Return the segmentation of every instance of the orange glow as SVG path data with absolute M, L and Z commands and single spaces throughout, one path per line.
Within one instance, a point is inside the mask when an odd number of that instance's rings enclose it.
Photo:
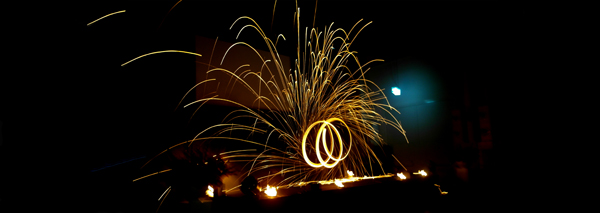
M 265 190 L 265 194 L 266 194 L 271 197 L 273 197 L 277 195 L 277 191 L 276 187 L 272 187 L 268 185 L 267 184 L 267 189 Z
M 397 176 L 402 180 L 406 179 L 406 176 L 405 175 L 401 173 L 397 173 Z
M 338 118 L 331 118 L 325 121 L 317 121 L 312 124 L 305 130 L 302 142 L 302 151 L 305 162 L 311 166 L 317 168 L 324 166 L 327 168 L 332 168 L 336 165 L 342 160 L 350 153 L 350 149 L 352 145 L 352 139 L 351 134 L 350 137 L 350 145 L 346 154 L 342 158 L 343 152 L 343 145 L 341 136 L 335 126 L 331 122 L 335 121 L 339 121 L 344 124 L 348 130 L 349 128 L 344 121 Z M 309 160 L 306 151 L 306 140 L 311 129 L 316 125 L 322 123 L 319 129 L 316 137 L 315 148 L 319 162 L 320 163 L 315 163 Z M 333 143 L 334 137 L 333 135 L 334 131 L 339 143 L 339 156 L 336 158 L 332 156 L 334 149 Z M 320 143 L 322 139 L 324 148 L 327 155 L 327 159 L 324 161 L 320 153 Z M 331 130 L 330 131 L 330 142 L 331 148 L 328 148 L 326 141 L 327 129 Z M 331 158 L 334 162 L 332 164 L 328 163 Z M 350 134 L 350 130 L 347 132 Z
M 351 177 L 355 176 L 354 175 L 354 173 L 352 171 L 348 170 L 347 171 L 348 175 Z
M 214 189 L 209 185 L 208 184 L 208 189 L 206 191 L 206 195 L 208 195 L 210 197 L 214 197 Z

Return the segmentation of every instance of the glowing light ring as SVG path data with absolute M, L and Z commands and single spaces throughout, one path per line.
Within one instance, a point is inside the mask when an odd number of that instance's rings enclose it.
M 304 135 L 302 141 L 302 150 L 303 156 L 305 160 L 309 165 L 313 167 L 318 168 L 323 166 L 327 168 L 332 168 L 336 165 L 342 160 L 346 158 L 350 152 L 350 149 L 352 145 L 352 139 L 349 127 L 342 120 L 338 118 L 331 118 L 324 121 L 317 121 L 312 124 L 305 130 Z M 321 125 L 316 136 L 315 149 L 319 163 L 315 163 L 310 160 L 309 159 L 306 152 L 306 140 L 311 129 L 318 124 L 322 124 Z M 343 152 L 343 144 L 341 136 L 336 127 L 330 122 L 337 121 L 342 123 L 348 130 L 349 138 L 350 138 L 348 151 L 342 158 Z M 333 156 L 334 146 L 334 138 L 333 131 L 338 139 L 340 148 L 339 155 L 337 158 Z M 327 159 L 324 161 L 321 155 L 319 146 L 322 139 L 324 148 L 327 155 Z M 330 146 L 332 148 L 328 148 L 326 141 L 327 130 L 329 130 Z M 327 163 L 331 160 L 333 160 L 333 163 Z

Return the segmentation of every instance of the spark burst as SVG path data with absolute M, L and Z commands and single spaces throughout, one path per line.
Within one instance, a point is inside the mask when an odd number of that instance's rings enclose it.
M 291 70 L 284 70 L 284 66 L 276 46 L 281 37 L 285 41 L 285 36 L 279 34 L 275 42 L 269 38 L 255 20 L 246 16 L 238 18 L 231 26 L 231 30 L 242 22 L 250 23 L 239 28 L 238 37 L 245 29 L 253 30 L 263 38 L 269 53 L 268 57 L 261 56 L 258 51 L 249 44 L 240 41 L 231 45 L 221 60 L 221 66 L 229 52 L 237 46 L 245 46 L 253 50 L 264 64 L 273 64 L 275 69 L 265 66 L 259 70 L 239 72 L 216 67 L 207 72 L 220 72 L 226 74 L 237 83 L 240 83 L 263 109 L 242 104 L 230 99 L 216 95 L 188 103 L 184 107 L 198 106 L 198 110 L 205 104 L 211 102 L 227 102 L 239 107 L 224 118 L 225 122 L 216 124 L 200 132 L 193 139 L 179 143 L 161 152 L 147 162 L 144 166 L 160 155 L 178 146 L 186 146 L 191 147 L 193 143 L 209 141 L 239 141 L 255 145 L 258 149 L 235 150 L 221 153 L 219 157 L 230 162 L 246 162 L 242 177 L 273 169 L 278 171 L 257 177 L 259 182 L 264 181 L 274 187 L 302 185 L 311 182 L 336 179 L 341 185 L 340 178 L 355 176 L 361 177 L 374 176 L 373 166 L 381 166 L 381 162 L 369 144 L 380 145 L 384 142 L 374 127 L 380 125 L 389 125 L 404 134 L 404 130 L 394 115 L 400 113 L 390 105 L 382 91 L 376 84 L 365 78 L 364 74 L 368 71 L 367 65 L 381 60 L 377 59 L 361 64 L 356 55 L 350 48 L 356 37 L 370 22 L 359 28 L 360 20 L 348 31 L 340 28 L 334 28 L 332 23 L 322 31 L 306 27 L 303 31 L 300 25 L 300 10 L 297 6 L 296 12 L 294 16 L 297 34 L 296 59 Z M 250 134 L 267 134 L 267 140 L 261 141 L 227 136 L 234 131 L 244 131 Z M 200 56 L 199 54 L 175 50 L 167 50 L 145 54 L 123 64 L 123 66 L 143 57 L 157 53 L 176 52 Z M 257 78 L 261 84 L 258 90 L 246 81 L 251 78 Z M 208 79 L 197 84 L 186 93 L 183 98 L 201 85 L 218 79 Z M 255 120 L 252 124 L 242 122 L 245 117 Z M 279 175 L 286 177 L 271 183 L 272 178 Z M 156 174 L 168 171 L 161 171 L 133 180 L 135 181 Z M 386 113 L 391 119 L 386 118 L 377 111 Z M 274 141 L 269 143 L 271 137 Z

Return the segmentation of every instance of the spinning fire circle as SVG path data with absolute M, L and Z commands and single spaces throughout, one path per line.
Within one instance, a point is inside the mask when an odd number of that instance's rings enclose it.
M 345 122 L 338 118 L 331 118 L 329 119 L 315 122 L 308 127 L 305 131 L 302 141 L 302 153 L 305 161 L 311 166 L 317 168 L 323 166 L 327 168 L 332 168 L 338 164 L 342 160 L 346 158 L 350 152 L 350 148 L 352 147 L 352 139 L 349 127 L 347 126 Z M 315 140 L 315 150 L 317 158 L 319 161 L 319 163 L 315 163 L 311 161 L 308 157 L 306 150 L 306 141 L 311 129 L 318 124 L 321 124 L 317 133 Z M 348 131 L 349 137 L 349 145 L 347 153 L 342 157 L 344 148 L 341 135 L 337 129 L 332 123 L 334 121 L 339 121 L 345 126 Z M 339 143 L 339 154 L 337 158 L 333 156 L 334 150 L 335 150 L 334 141 L 335 140 L 334 133 Z M 324 148 L 327 157 L 324 161 L 320 151 L 320 143 L 322 140 Z M 327 140 L 327 134 L 329 131 L 329 139 L 330 143 L 329 148 L 326 142 Z M 334 163 L 328 163 L 331 159 Z

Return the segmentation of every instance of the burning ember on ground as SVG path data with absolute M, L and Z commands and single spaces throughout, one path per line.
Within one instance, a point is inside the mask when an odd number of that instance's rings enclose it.
M 206 191 L 206 195 L 208 195 L 210 197 L 214 197 L 214 189 L 209 185 L 208 184 L 208 189 Z
M 342 187 L 344 187 L 344 185 L 343 185 L 341 180 L 337 179 L 334 181 L 335 185 L 336 185 L 341 188 Z
M 420 170 L 416 173 L 412 173 L 415 174 L 420 174 L 424 177 L 428 175 L 427 174 L 424 170 Z
M 402 173 L 397 173 L 397 175 L 401 180 L 405 180 L 406 178 L 406 176 Z
M 276 187 L 272 187 L 268 185 L 267 184 L 267 189 L 265 190 L 265 194 L 266 194 L 271 197 L 275 197 L 277 195 L 277 191 Z

